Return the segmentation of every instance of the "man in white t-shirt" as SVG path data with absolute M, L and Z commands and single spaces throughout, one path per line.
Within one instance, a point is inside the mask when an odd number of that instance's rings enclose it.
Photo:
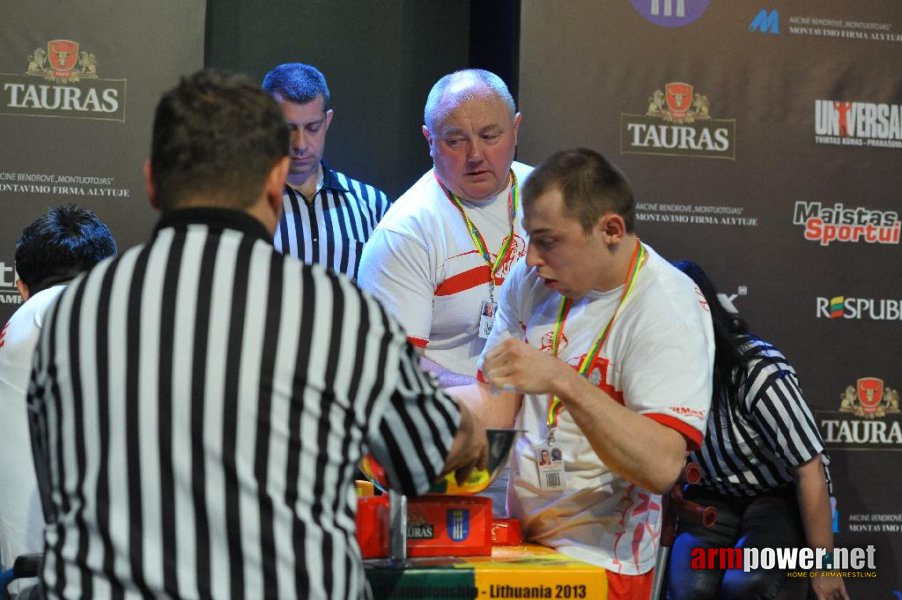
M 526 259 L 515 265 L 502 289 L 494 327 L 480 361 L 479 384 L 460 390 L 490 425 L 516 425 L 525 431 L 512 452 L 510 502 L 513 515 L 521 519 L 527 539 L 609 569 L 609 598 L 647 598 L 650 594 L 660 524 L 661 494 L 670 489 L 684 465 L 687 449 L 697 448 L 703 437 L 710 397 L 714 347 L 709 311 L 692 282 L 636 237 L 635 204 L 629 183 L 615 167 L 594 151 L 581 149 L 557 153 L 536 167 L 524 187 L 524 226 L 530 238 Z
M 519 188 L 532 168 L 514 160 L 521 117 L 503 80 L 486 70 L 469 69 L 444 76 L 432 87 L 425 106 L 423 131 L 435 166 L 396 201 L 363 249 L 358 280 L 360 287 L 373 293 L 402 323 L 411 342 L 422 350 L 422 367 L 436 374 L 443 386 L 473 383 L 477 362 L 492 322 L 499 289 L 514 262 L 526 253 L 526 245 L 521 223 Z
M 0 472 L 2 476 L 0 487 L 0 569 L 9 569 L 18 555 L 42 552 L 44 521 L 36 481 L 27 416 L 26 396 L 32 365 L 32 356 L 49 309 L 71 279 L 117 251 L 115 242 L 107 227 L 90 211 L 70 205 L 52 208 L 45 215 L 26 227 L 17 243 L 15 256 L 17 277 L 16 283 L 24 302 L 5 325 L 0 334 L 0 429 Z

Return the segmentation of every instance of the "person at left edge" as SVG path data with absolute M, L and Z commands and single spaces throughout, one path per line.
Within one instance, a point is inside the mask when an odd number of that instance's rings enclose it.
M 327 166 L 323 160 L 327 135 L 334 113 L 330 105 L 330 93 L 325 77 L 316 67 L 295 61 L 279 65 L 265 75 L 262 86 L 279 104 L 291 132 L 289 171 L 282 197 L 283 211 L 274 239 L 276 250 L 295 257 L 308 264 L 318 263 L 356 279 L 363 246 L 391 205 L 385 193 L 373 186 L 357 180 Z
M 44 520 L 39 499 L 27 419 L 26 400 L 34 350 L 50 308 L 71 280 L 104 259 L 116 254 L 116 243 L 109 229 L 92 211 L 71 204 L 52 208 L 24 229 L 15 249 L 16 283 L 24 302 L 12 316 L 0 332 L 0 480 L 0 569 L 10 569 L 18 555 L 42 552 Z M 15 593 L 29 585 L 29 580 L 12 582 L 9 591 Z

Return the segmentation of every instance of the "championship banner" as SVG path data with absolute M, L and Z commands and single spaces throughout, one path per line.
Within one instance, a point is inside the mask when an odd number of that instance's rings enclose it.
M 750 322 L 752 330 L 781 349 L 798 372 L 803 392 L 826 444 L 833 484 L 836 547 L 869 549 L 875 569 L 847 576 L 846 585 L 851 597 L 890 598 L 902 594 L 902 471 L 902 414 L 898 403 L 902 386 L 902 214 L 902 4 L 893 0 L 853 3 L 836 0 L 796 0 L 715 2 L 711 0 L 522 1 L 519 107 L 523 114 L 518 159 L 534 165 L 555 151 L 582 146 L 598 150 L 621 168 L 633 184 L 638 204 L 637 227 L 640 237 L 668 259 L 698 261 L 720 288 L 722 300 Z
M 171 87 L 179 77 L 203 66 L 205 3 L 201 0 L 173 3 L 111 3 L 92 0 L 76 3 L 11 0 L 4 3 L 0 40 L 0 262 L 0 324 L 6 321 L 22 301 L 15 287 L 14 254 L 16 241 L 25 227 L 53 206 L 71 203 L 93 210 L 110 228 L 121 251 L 146 239 L 157 217 L 145 198 L 142 167 L 149 154 L 153 110 L 161 92 Z

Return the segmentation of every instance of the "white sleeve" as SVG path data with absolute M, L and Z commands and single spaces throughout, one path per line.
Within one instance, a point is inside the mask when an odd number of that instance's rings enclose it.
M 428 342 L 432 327 L 435 278 L 427 248 L 419 241 L 383 228 L 378 228 L 364 246 L 359 267 L 358 286 L 371 293 L 404 328 L 407 336 L 415 345 L 424 346 Z

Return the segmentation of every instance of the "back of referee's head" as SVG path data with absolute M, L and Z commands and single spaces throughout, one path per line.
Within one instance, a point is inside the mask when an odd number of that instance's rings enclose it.
M 164 213 L 181 208 L 201 206 L 213 206 L 249 211 L 261 200 L 268 200 L 269 188 L 278 183 L 279 207 L 281 203 L 281 182 L 273 181 L 288 164 L 289 132 L 278 104 L 247 77 L 221 70 L 207 69 L 182 78 L 178 85 L 163 95 L 156 108 L 152 136 L 151 156 L 145 167 L 148 194 L 152 204 Z

